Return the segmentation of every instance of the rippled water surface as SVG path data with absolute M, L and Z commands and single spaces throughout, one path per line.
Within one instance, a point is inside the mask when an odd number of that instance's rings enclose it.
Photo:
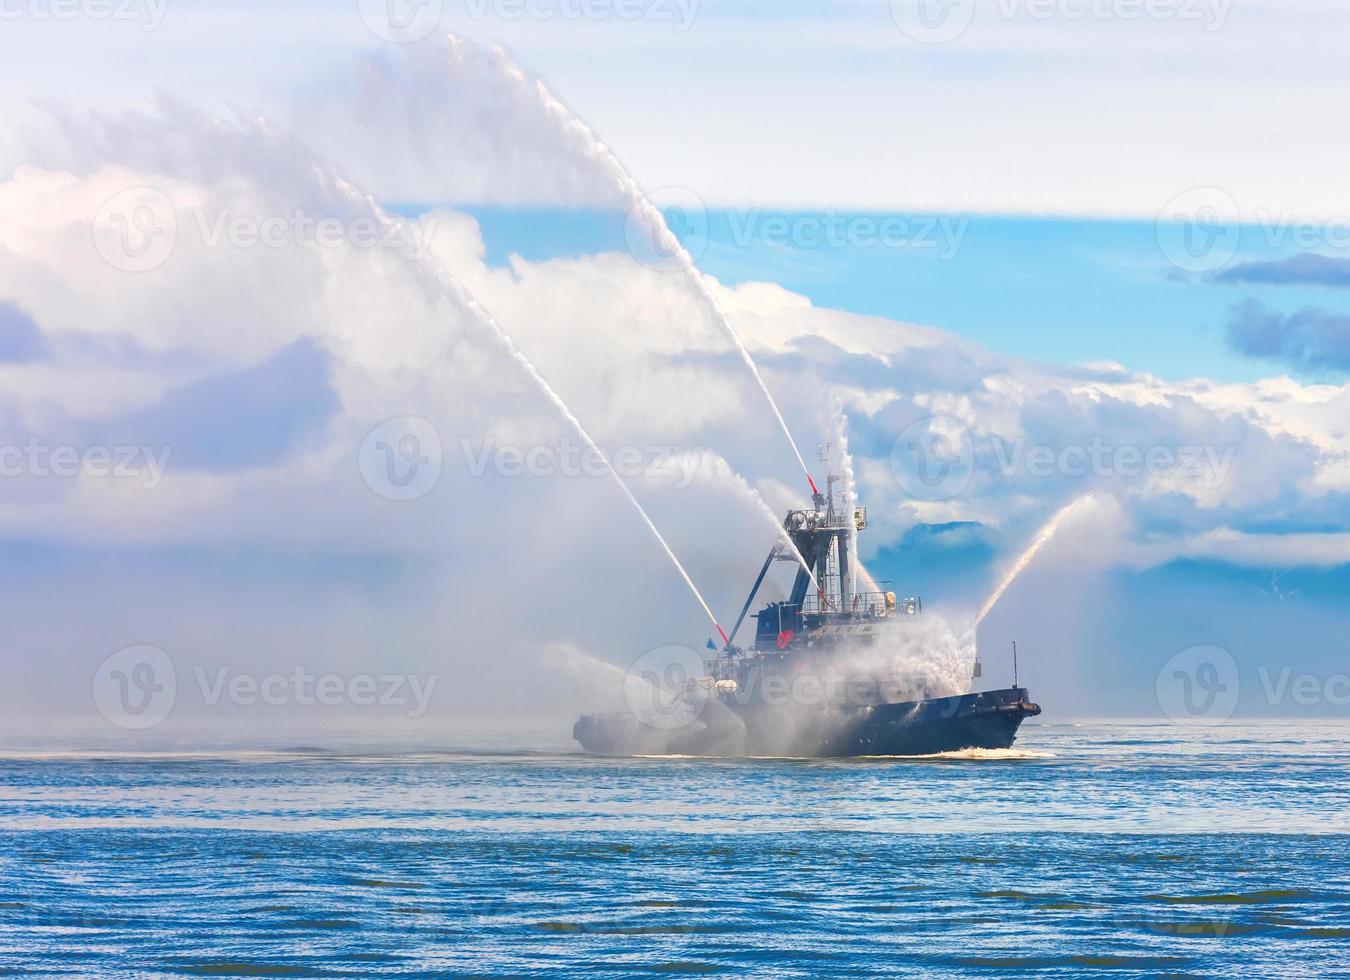
M 1017 752 L 917 760 L 801 761 L 593 760 L 559 751 L 280 752 L 128 755 L 13 751 L 0 756 L 0 973 L 19 975 L 311 976 L 751 974 L 765 976 L 989 976 L 1028 973 L 1074 976 L 1350 976 L 1350 726 L 1268 725 L 1199 730 L 1119 724 L 1026 727 Z

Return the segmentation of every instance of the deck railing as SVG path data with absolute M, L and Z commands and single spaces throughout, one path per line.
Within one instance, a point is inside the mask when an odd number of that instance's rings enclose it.
M 910 597 L 892 600 L 892 593 L 880 592 L 860 592 L 850 596 L 847 604 L 842 604 L 837 596 L 822 596 L 818 594 L 808 594 L 802 605 L 802 613 L 809 616 L 824 613 L 852 613 L 879 617 L 893 612 L 898 615 L 919 615 L 922 611 L 922 598 Z

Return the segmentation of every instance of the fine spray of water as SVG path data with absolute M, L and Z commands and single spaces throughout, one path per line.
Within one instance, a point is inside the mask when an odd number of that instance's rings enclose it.
M 762 496 L 719 455 L 708 450 L 703 450 L 696 453 L 685 453 L 675 456 L 672 461 L 678 470 L 706 484 L 729 490 L 748 504 L 774 528 L 775 532 L 808 576 L 817 594 L 821 590 L 815 574 L 775 513 L 764 500 Z
M 565 105 L 541 80 L 533 79 L 498 46 L 492 51 L 503 73 L 511 80 L 533 95 L 542 109 L 558 128 L 587 158 L 595 160 L 624 195 L 633 211 L 654 234 L 660 254 L 673 257 L 686 275 L 714 321 L 732 342 L 765 397 L 809 483 L 813 494 L 818 492 L 810 471 L 781 412 L 748 349 L 735 330 L 708 283 L 683 245 L 671 231 L 662 213 L 649 199 L 616 155 L 580 117 Z M 451 35 L 451 44 L 457 46 L 464 42 Z
M 834 434 L 840 455 L 841 473 L 843 484 L 845 511 L 849 521 L 848 528 L 849 566 L 847 573 L 850 594 L 856 594 L 859 562 L 857 551 L 858 545 L 857 525 L 854 516 L 857 505 L 857 496 L 853 464 L 848 445 L 848 420 L 841 403 L 836 399 L 833 404 Z
M 852 515 L 858 504 L 855 470 L 848 442 L 847 417 L 840 402 L 836 399 L 833 406 L 834 431 L 839 448 L 847 512 Z M 850 551 L 853 594 L 857 593 L 859 578 L 870 593 L 878 593 L 882 591 L 879 584 L 863 565 L 858 554 L 856 524 L 850 523 Z
M 856 720 L 858 709 L 867 710 L 879 704 L 899 704 L 962 694 L 969 674 L 967 646 L 940 617 L 917 618 L 874 633 L 872 646 L 847 644 L 826 660 L 803 664 L 781 678 L 794 693 L 784 708 L 758 720 L 760 736 L 775 746 L 774 755 L 811 755 L 818 746 L 822 729 L 842 734 Z M 764 685 L 776 670 L 767 666 L 768 675 L 758 682 Z
M 630 489 L 584 426 L 563 400 L 492 316 L 462 284 L 428 251 L 410 252 L 410 257 L 420 272 L 431 280 L 448 299 L 466 311 L 489 332 L 498 345 L 523 371 L 595 455 L 605 461 L 607 472 L 644 522 L 680 575 L 718 633 L 726 641 L 726 634 L 706 601 L 672 548 Z M 396 224 L 371 197 L 362 194 L 349 184 L 341 181 L 341 185 L 351 197 L 360 197 L 386 232 L 393 233 Z
M 859 575 L 868 592 L 873 593 L 879 593 L 883 591 L 881 586 L 859 561 L 856 568 Z
M 588 693 L 601 697 L 616 707 L 627 706 L 644 721 L 650 721 L 653 715 L 658 717 L 661 724 L 675 726 L 692 723 L 696 720 L 696 712 L 681 699 L 681 691 L 664 688 L 655 683 L 651 674 L 637 670 L 626 670 L 588 653 L 571 644 L 555 643 L 542 648 L 548 660 L 577 684 L 594 689 Z
M 1031 563 L 1037 555 L 1054 536 L 1068 519 L 1094 499 L 1094 493 L 1087 493 L 1060 510 L 1041 528 L 986 601 L 975 618 L 971 628 L 972 632 L 978 628 L 1009 588 Z
M 846 675 L 871 677 L 878 683 L 881 699 L 887 703 L 956 695 L 964 691 L 972 657 L 969 638 L 958 636 L 950 623 L 940 616 L 928 614 L 898 628 L 877 632 L 872 646 L 846 648 L 835 665 Z

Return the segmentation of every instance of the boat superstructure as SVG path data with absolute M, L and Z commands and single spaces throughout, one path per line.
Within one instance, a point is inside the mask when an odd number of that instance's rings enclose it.
M 630 712 L 583 716 L 574 727 L 574 736 L 588 752 L 609 755 L 779 755 L 824 757 L 868 755 L 925 755 L 965 749 L 1011 747 L 1022 720 L 1041 713 L 1022 687 L 979 693 L 959 693 L 950 678 L 940 678 L 924 667 L 924 603 L 919 596 L 902 597 L 870 580 L 856 560 L 856 538 L 867 526 L 867 508 L 836 505 L 835 477 L 828 477 L 826 494 L 814 493 L 811 507 L 786 514 L 782 539 L 772 547 L 723 646 L 703 662 L 702 674 L 685 678 L 681 690 L 655 696 L 652 704 Z M 787 561 L 798 566 L 787 598 L 764 605 L 755 614 L 754 640 L 742 648 L 735 643 L 774 563 Z

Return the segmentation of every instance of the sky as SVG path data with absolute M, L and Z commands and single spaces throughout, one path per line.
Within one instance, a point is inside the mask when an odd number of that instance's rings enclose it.
M 1246 274 L 1244 266 L 1296 258 L 1305 252 L 1258 225 L 1232 226 L 1241 246 L 1223 265 L 1197 274 L 1174 264 L 1164 252 L 1156 222 L 1117 219 L 863 211 L 828 208 L 808 210 L 702 204 L 697 231 L 685 235 L 706 271 L 727 283 L 770 279 L 825 306 L 949 329 L 1001 353 L 1041 360 L 1086 363 L 1113 361 L 1169 379 L 1203 376 L 1221 380 L 1254 380 L 1290 367 L 1320 379 L 1335 379 L 1346 365 L 1291 364 L 1232 343 L 1228 332 L 1241 307 L 1252 302 L 1289 316 L 1308 308 L 1335 307 L 1340 284 Z M 468 209 L 482 223 L 490 261 L 503 262 L 513 253 L 537 260 L 624 248 L 624 213 L 612 211 L 477 206 Z M 1344 256 L 1344 248 L 1322 247 L 1316 255 Z
M 408 39 L 449 31 L 485 43 L 500 43 L 554 87 L 613 146 L 648 191 L 695 199 L 713 216 L 703 263 L 726 282 L 768 277 L 827 305 L 950 328 L 1008 354 L 1085 361 L 1112 360 L 1173 379 L 1197 375 L 1250 380 L 1272 367 L 1232 351 L 1224 339 L 1236 305 L 1253 298 L 1286 315 L 1326 306 L 1334 294 L 1313 284 L 1189 283 L 1158 242 L 1172 234 L 1168 208 L 1217 202 L 1216 219 L 1241 239 L 1232 261 L 1343 253 L 1350 242 L 1350 209 L 1337 163 L 1342 157 L 1339 94 L 1350 79 L 1341 53 L 1350 37 L 1350 14 L 1340 4 L 1315 0 L 949 0 L 772 0 L 386 0 L 222 4 L 201 0 L 124 0 L 105 18 L 96 0 L 81 0 L 73 15 L 50 15 L 45 0 L 12 0 L 5 16 L 10 84 L 0 99 L 0 122 L 18 137 L 29 130 L 39 105 L 61 104 L 72 111 L 142 105 L 165 89 L 218 112 L 235 105 L 289 120 L 305 114 L 356 58 L 397 58 Z M 384 201 L 408 204 L 579 206 L 573 190 L 547 181 L 482 180 L 453 158 L 437 170 L 377 149 L 360 177 Z M 919 225 L 890 246 L 768 244 L 763 218 L 778 214 L 905 216 Z M 490 242 L 538 256 L 558 242 L 541 225 L 573 218 L 535 213 L 525 236 L 485 225 Z M 417 99 L 389 88 L 366 111 L 395 119 L 414 111 Z M 0 144 L 0 170 L 25 162 L 26 140 Z M 961 224 L 962 236 L 918 233 L 934 215 Z M 359 151 L 350 141 L 324 151 L 344 159 Z
M 540 81 L 602 137 L 665 216 L 753 353 L 808 461 L 844 427 L 872 522 L 862 552 L 874 573 L 962 622 L 1049 516 L 1089 490 L 1094 497 L 983 624 L 979 643 L 992 659 L 1017 638 L 1040 697 L 1063 717 L 1177 715 L 1170 663 L 1214 646 L 1245 715 L 1335 714 L 1348 593 L 1346 374 L 1350 367 L 1350 221 L 1337 165 L 1346 13 L 1334 3 L 1157 3 L 1136 19 L 1129 4 L 969 4 L 843 3 L 632 2 L 556 3 L 129 3 L 59 8 L 28 0 L 6 6 L 0 159 L 0 537 L 13 677 L 4 701 L 15 728 L 130 736 L 103 713 L 97 687 L 116 651 L 148 645 L 171 652 L 184 702 L 160 734 L 214 723 L 262 731 L 349 716 L 211 702 L 203 676 L 280 669 L 445 675 L 429 718 L 567 718 L 642 652 L 674 642 L 700 649 L 711 625 L 613 481 L 575 469 L 580 439 L 480 316 L 485 308 L 603 447 L 630 452 L 629 482 L 719 619 L 731 619 L 774 531 L 765 515 L 800 503 L 802 477 L 767 405 L 694 285 L 656 252 L 611 159 L 536 93 Z M 1308 703 L 1268 691 L 1285 668 L 1320 685 Z M 407 720 L 393 710 L 355 714 L 359 724 Z M 401 220 L 391 231 L 372 218 L 372 200 Z
M 647 187 L 690 186 L 710 200 L 763 205 L 1153 217 L 1173 196 L 1192 187 L 1220 186 L 1253 211 L 1266 205 L 1324 218 L 1345 211 L 1337 166 L 1345 138 L 1326 123 L 1339 115 L 1348 12 L 1333 0 L 1150 0 L 1155 16 L 1131 16 L 1142 4 L 1081 0 L 952 0 L 950 25 L 969 28 L 941 44 L 942 32 L 915 32 L 917 3 L 849 0 L 589 0 L 435 0 L 387 7 L 411 29 L 394 32 L 382 1 L 213 3 L 208 0 L 122 0 L 117 19 L 42 17 L 43 0 L 11 0 L 6 9 L 9 71 L 23 82 L 5 93 L 9 118 L 33 97 L 65 98 L 75 105 L 124 105 L 158 85 L 213 101 L 263 105 L 315 84 L 317 70 L 374 47 L 397 48 L 386 37 L 413 37 L 441 30 L 508 46 L 616 145 Z

